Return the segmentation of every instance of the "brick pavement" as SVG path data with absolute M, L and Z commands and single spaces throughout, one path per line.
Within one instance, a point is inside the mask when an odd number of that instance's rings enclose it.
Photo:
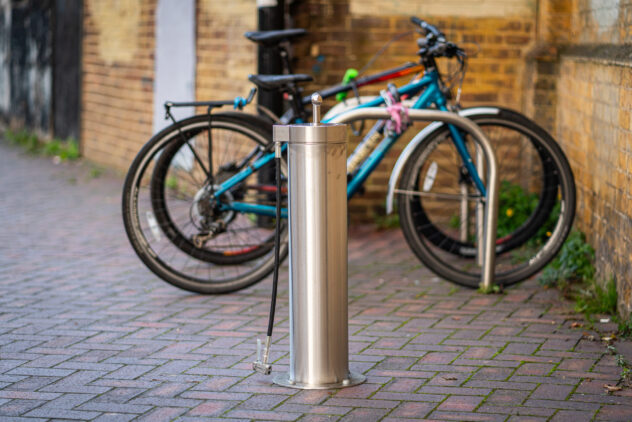
M 535 421 L 632 420 L 632 391 L 626 390 L 607 396 L 602 385 L 617 382 L 619 369 L 602 344 L 582 338 L 584 330 L 570 327 L 578 317 L 556 291 L 544 290 L 531 280 L 500 295 L 486 296 L 443 282 L 423 268 L 409 252 L 399 231 L 374 232 L 367 228 L 353 228 L 350 243 L 350 368 L 368 375 L 368 383 L 339 391 L 298 391 L 272 385 L 270 378 L 251 372 L 257 338 L 265 332 L 270 280 L 232 295 L 200 296 L 179 290 L 154 277 L 135 256 L 124 235 L 119 208 L 122 178 L 111 174 L 93 180 L 85 164 L 54 165 L 47 159 L 28 157 L 0 142 L 0 420 L 74 419 L 103 421 L 220 420 L 383 421 L 428 420 L 488 421 Z M 274 374 L 288 369 L 287 285 L 281 288 L 277 325 L 272 352 Z M 615 344 L 621 350 L 632 350 L 629 342 Z

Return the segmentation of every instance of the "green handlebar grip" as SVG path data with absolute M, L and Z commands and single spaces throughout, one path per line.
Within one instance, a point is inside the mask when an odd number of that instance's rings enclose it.
M 343 81 L 342 82 L 343 84 L 347 84 L 353 79 L 357 78 L 358 74 L 357 70 L 352 68 L 348 68 L 350 69 L 347 69 L 343 77 Z M 347 92 L 341 92 L 337 94 L 336 95 L 336 100 L 340 102 L 345 100 L 347 96 Z

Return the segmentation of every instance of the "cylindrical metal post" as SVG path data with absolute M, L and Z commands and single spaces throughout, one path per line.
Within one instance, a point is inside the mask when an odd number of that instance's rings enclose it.
M 288 151 L 290 290 L 290 364 L 289 373 L 275 378 L 274 383 L 295 388 L 318 389 L 352 386 L 362 382 L 366 379 L 361 375 L 349 373 L 348 361 L 347 222 L 346 167 L 346 124 L 310 124 L 273 127 L 275 141 L 289 141 Z M 320 102 L 320 95 L 313 99 L 316 110 Z
M 476 205 L 476 226 L 477 248 L 477 262 L 478 266 L 483 267 L 484 263 L 484 256 L 485 252 L 484 239 L 485 215 L 485 204 L 479 200 Z M 484 155 L 482 147 L 476 143 L 475 148 L 476 154 L 476 168 L 477 172 L 483 181 L 484 183 Z

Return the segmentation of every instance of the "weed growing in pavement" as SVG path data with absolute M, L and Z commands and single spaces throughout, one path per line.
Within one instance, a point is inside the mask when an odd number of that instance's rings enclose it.
M 573 230 L 566 241 L 557 257 L 544 269 L 539 278 L 540 284 L 549 287 L 555 287 L 561 290 L 564 295 L 575 302 L 575 311 L 584 314 L 591 328 L 595 329 L 595 315 L 608 315 L 612 321 L 618 324 L 617 333 L 609 333 L 601 338 L 608 343 L 613 341 L 617 338 L 632 337 L 632 315 L 625 317 L 619 316 L 617 312 L 617 296 L 616 281 L 613 276 L 605 282 L 599 282 L 595 277 L 594 259 L 595 255 L 594 250 L 585 240 L 585 236 L 577 230 Z M 604 386 L 609 393 L 617 391 L 624 387 L 632 387 L 632 364 L 625 359 L 623 355 L 619 354 L 614 346 L 607 344 L 607 350 L 616 356 L 617 365 L 621 368 L 620 379 L 616 386 L 606 385 Z
M 584 284 L 579 285 L 574 293 L 576 303 L 574 308 L 578 312 L 583 313 L 589 317 L 595 314 L 601 314 L 616 315 L 617 311 L 617 293 L 615 281 L 612 278 L 607 281 L 603 287 L 599 283 L 592 279 Z
M 79 158 L 79 150 L 77 141 L 73 139 L 69 139 L 63 140 L 56 138 L 49 141 L 43 141 L 35 134 L 24 129 L 19 131 L 6 130 L 4 135 L 12 144 L 17 145 L 23 148 L 29 153 L 53 157 L 60 161 L 75 160 Z
M 616 354 L 616 361 L 617 365 L 621 368 L 621 372 L 619 382 L 619 384 L 623 384 L 624 386 L 628 387 L 632 386 L 632 364 L 626 360 L 624 356 L 620 354 Z
M 382 230 L 395 228 L 399 228 L 400 226 L 399 214 L 395 205 L 395 207 L 391 214 L 386 214 L 386 210 L 382 207 L 378 209 L 373 211 L 373 220 L 378 230 Z
M 551 287 L 557 287 L 563 290 L 573 283 L 586 283 L 594 279 L 595 269 L 593 263 L 595 255 L 594 250 L 585 240 L 585 236 L 579 230 L 573 230 L 567 239 L 556 257 L 542 272 L 539 278 L 540 284 Z
M 477 292 L 485 294 L 504 294 L 503 289 L 501 285 L 497 285 L 495 284 L 489 287 L 490 288 L 485 288 L 482 283 L 480 283 Z
M 604 385 L 608 393 L 610 393 L 618 391 L 625 387 L 632 387 L 632 364 L 621 354 L 617 350 L 613 345 L 608 345 L 607 350 L 610 354 L 615 356 L 615 361 L 617 365 L 621 370 L 618 382 L 614 385 Z
M 397 213 L 393 213 L 389 215 L 375 215 L 374 220 L 375 224 L 379 230 L 389 229 L 394 228 L 399 228 L 400 226 L 399 216 Z
M 100 177 L 102 175 L 103 171 L 103 169 L 99 167 L 95 166 L 92 166 L 89 173 L 89 177 L 92 179 L 96 179 Z
M 555 287 L 561 290 L 566 297 L 575 301 L 575 310 L 585 315 L 590 322 L 595 314 L 609 314 L 613 319 L 618 320 L 617 311 L 617 292 L 614 277 L 604 283 L 595 279 L 594 250 L 585 240 L 584 234 L 577 230 L 573 230 L 564 244 L 559 254 L 542 272 L 539 278 L 540 284 L 549 287 Z
M 628 338 L 632 339 L 632 314 L 627 317 L 628 318 L 622 319 L 620 319 L 618 323 L 618 331 L 619 337 L 624 338 Z

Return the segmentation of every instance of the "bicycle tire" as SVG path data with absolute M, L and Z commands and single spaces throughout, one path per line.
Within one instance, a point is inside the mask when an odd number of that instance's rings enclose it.
M 515 232 L 503 239 L 498 239 L 496 251 L 499 256 L 523 245 L 536 234 L 553 214 L 554 206 L 552 199 L 561 203 L 557 222 L 549 237 L 538 252 L 528 259 L 526 264 L 506 270 L 497 270 L 496 283 L 508 286 L 530 277 L 546 265 L 559 250 L 570 231 L 575 211 L 575 187 L 572 172 L 567 160 L 559 146 L 545 131 L 524 116 L 507 109 L 500 109 L 499 114 L 483 114 L 469 117 L 483 128 L 487 125 L 509 128 L 523 134 L 528 134 L 527 138 L 540 158 L 543 171 L 542 190 L 545 194 L 539 196 L 538 205 L 527 220 Z M 438 227 L 429 220 L 421 199 L 415 200 L 412 195 L 400 194 L 397 199 L 402 229 L 409 245 L 418 258 L 431 269 L 441 276 L 453 282 L 469 287 L 477 287 L 480 280 L 480 270 L 464 271 L 446 261 L 463 262 L 462 258 L 475 258 L 476 248 L 470 243 L 461 241 L 450 231 Z M 449 136 L 446 127 L 442 126 L 428 135 L 406 161 L 399 184 L 400 191 L 410 191 L 414 186 L 419 184 L 419 175 L 414 171 L 420 171 L 433 150 L 438 148 L 439 140 Z M 504 174 L 500 171 L 501 181 Z
M 170 169 L 189 140 L 201 134 L 208 129 L 208 116 L 206 120 L 207 125 L 200 126 L 193 130 L 186 131 L 162 151 L 156 161 L 150 183 L 151 201 L 156 220 L 161 229 L 174 245 L 192 257 L 211 263 L 221 265 L 237 264 L 259 258 L 269 252 L 273 245 L 273 234 L 255 246 L 244 247 L 240 250 L 222 251 L 218 251 L 197 246 L 179 228 L 170 214 L 168 205 L 167 196 L 169 181 L 168 177 Z
M 165 190 L 160 184 L 165 182 L 166 165 L 172 161 L 186 138 L 205 131 L 209 126 L 209 115 L 200 115 L 183 120 L 162 130 L 143 147 L 134 160 L 125 180 L 122 203 L 124 226 L 132 247 L 146 266 L 159 277 L 177 287 L 198 293 L 208 294 L 227 293 L 242 289 L 256 283 L 272 272 L 274 265 L 273 249 L 270 244 L 256 254 L 244 254 L 237 258 L 207 251 L 200 248 L 183 247 L 185 236 L 176 229 L 174 233 L 168 233 L 168 228 L 174 229 L 173 221 L 156 211 L 156 200 Z M 271 141 L 271 126 L 253 116 L 239 113 L 218 113 L 212 115 L 211 127 L 219 129 L 266 149 Z M 281 259 L 287 255 L 287 225 L 284 225 L 281 237 Z M 174 255 L 168 259 L 179 260 L 176 264 L 167 260 L 165 249 Z M 161 240 L 163 235 L 167 240 L 159 250 L 155 245 Z M 148 214 L 145 222 L 143 212 Z

